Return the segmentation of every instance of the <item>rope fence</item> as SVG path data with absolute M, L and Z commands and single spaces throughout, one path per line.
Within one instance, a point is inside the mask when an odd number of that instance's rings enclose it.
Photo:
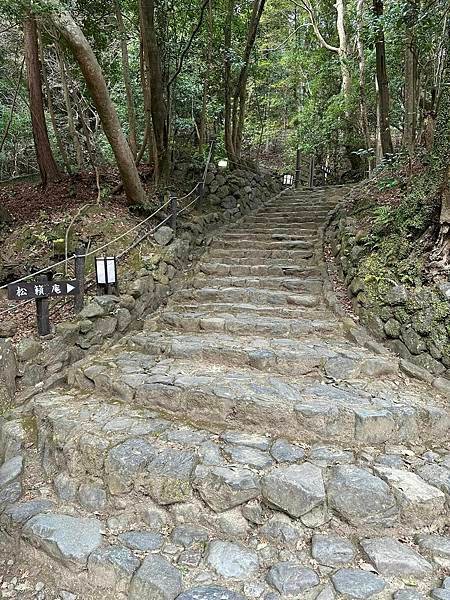
M 135 225 L 113 239 L 98 247 L 84 252 L 77 252 L 63 259 L 6 284 L 0 286 L 0 291 L 8 288 L 8 286 L 26 282 L 35 277 L 53 271 L 58 267 L 65 265 L 65 270 L 67 273 L 69 263 L 78 259 L 85 259 L 97 255 L 104 250 L 126 237 L 131 233 L 139 230 L 147 223 L 153 219 L 169 205 L 171 209 L 168 215 L 159 223 L 143 234 L 138 236 L 129 246 L 125 248 L 116 255 L 117 260 L 121 258 L 135 248 L 167 222 L 172 221 L 175 225 L 177 216 L 183 213 L 203 196 L 204 187 L 210 164 L 213 152 L 214 142 L 212 142 L 210 146 L 206 163 L 201 181 L 197 182 L 193 188 L 186 194 L 179 198 L 170 195 L 166 201 L 149 215 Z M 32 299 L 24 300 L 19 303 L 4 310 L 0 311 L 0 318 L 5 315 L 20 309 L 36 299 Z M 95 283 L 95 279 L 91 276 L 83 280 L 83 288 L 85 291 L 91 288 Z M 199 193 L 186 205 L 179 210 L 176 209 L 180 202 L 186 200 L 192 196 L 195 192 Z M 61 298 L 58 298 L 59 304 L 56 309 L 59 313 L 70 301 L 69 297 L 66 297 L 64 304 L 60 302 Z

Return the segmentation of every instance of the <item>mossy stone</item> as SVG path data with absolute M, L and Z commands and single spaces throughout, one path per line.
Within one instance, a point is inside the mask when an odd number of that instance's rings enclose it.
M 388 306 L 383 306 L 379 309 L 378 313 L 382 320 L 386 322 L 393 317 L 393 313 L 392 309 Z
M 410 320 L 410 316 L 403 307 L 396 307 L 393 312 L 394 312 L 394 316 L 399 322 L 403 324 L 409 322 Z
M 429 352 L 433 358 L 438 360 L 442 358 L 442 353 L 438 347 L 431 341 L 427 339 L 427 347 Z
M 349 287 L 350 291 L 353 295 L 357 295 L 359 292 L 364 291 L 364 284 L 361 278 L 357 276 L 356 275 L 351 282 Z
M 401 336 L 406 346 L 411 353 L 417 355 L 425 351 L 426 349 L 426 344 L 423 338 L 411 327 L 404 325 L 401 330 Z
M 419 311 L 415 313 L 413 318 L 412 325 L 415 331 L 420 334 L 424 335 L 430 333 L 433 327 L 433 312 L 428 308 Z
M 400 323 L 396 320 L 392 318 L 391 317 L 384 325 L 384 330 L 389 337 L 394 338 L 398 338 L 400 335 L 401 327 Z
M 441 359 L 443 364 L 447 367 L 450 367 L 450 344 L 449 344 L 445 346 L 442 351 L 442 355 Z

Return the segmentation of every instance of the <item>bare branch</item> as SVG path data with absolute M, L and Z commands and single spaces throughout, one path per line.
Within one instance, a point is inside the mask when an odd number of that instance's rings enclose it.
M 182 52 L 181 53 L 175 73 L 172 76 L 169 80 L 167 84 L 167 88 L 168 90 L 178 76 L 181 71 L 183 64 L 185 58 L 190 49 L 195 37 L 200 29 L 202 24 L 205 10 L 210 0 L 204 0 L 201 7 L 199 19 L 189 38 L 189 39 Z
M 308 14 L 315 34 L 322 46 L 332 52 L 339 53 L 339 47 L 333 46 L 326 42 L 326 41 L 322 35 L 318 26 L 316 16 L 312 7 L 306 0 L 301 0 L 298 2 L 295 0 L 291 0 L 296 6 L 306 11 Z

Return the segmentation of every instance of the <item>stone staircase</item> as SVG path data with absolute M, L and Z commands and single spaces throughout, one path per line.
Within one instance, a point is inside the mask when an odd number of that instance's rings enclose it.
M 325 600 L 337 598 L 450 598 L 450 544 L 448 512 L 450 493 L 449 411 L 444 398 L 429 386 L 405 377 L 392 354 L 377 354 L 347 339 L 345 324 L 333 314 L 324 301 L 323 286 L 326 277 L 318 231 L 343 190 L 330 188 L 311 192 L 286 192 L 224 232 L 197 263 L 193 274 L 181 282 L 164 309 L 145 318 L 144 328 L 70 368 L 68 387 L 39 394 L 0 423 L 0 547 L 26 565 L 36 563 L 55 593 L 75 594 L 79 599 L 225 600 L 295 598 Z M 23 600 L 36 596 L 23 591 Z

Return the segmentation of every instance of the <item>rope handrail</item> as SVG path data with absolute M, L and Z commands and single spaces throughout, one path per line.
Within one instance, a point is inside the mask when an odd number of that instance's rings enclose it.
M 55 267 L 65 263 L 72 259 L 74 254 L 66 259 L 64 259 L 32 273 L 28 275 L 26 275 L 21 278 L 0 286 L 0 290 L 5 289 L 10 285 L 13 285 L 20 282 L 25 281 L 35 276 L 46 272 Z
M 7 289 L 9 285 L 14 285 L 29 280 L 37 275 L 45 273 L 57 267 L 67 263 L 76 257 L 83 258 L 89 257 L 105 249 L 139 228 L 157 215 L 157 214 L 171 203 L 171 197 L 152 213 L 141 221 L 120 235 L 99 247 L 93 249 L 83 254 L 73 254 L 61 260 L 11 282 L 0 286 L 0 290 Z M 210 145 L 208 156 L 201 181 L 197 182 L 193 188 L 185 195 L 177 199 L 178 202 L 189 198 L 199 187 L 203 188 L 205 184 L 214 146 L 214 141 Z M 171 219 L 171 214 L 154 227 L 136 240 L 132 244 L 117 255 L 117 258 L 122 257 L 165 223 Z M 34 300 L 26 300 L 26 301 L 6 309 L 0 312 L 0 316 L 14 311 Z M 188 204 L 181 209 L 178 214 L 182 213 L 199 199 L 200 193 Z

